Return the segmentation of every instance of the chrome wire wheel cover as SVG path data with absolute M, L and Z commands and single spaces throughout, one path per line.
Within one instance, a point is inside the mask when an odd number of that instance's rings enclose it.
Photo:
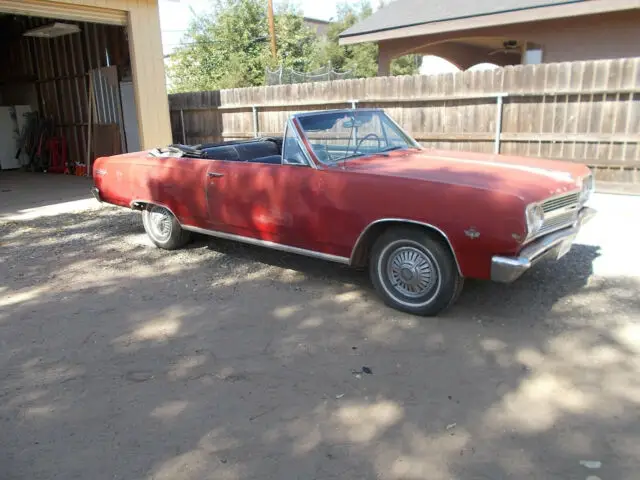
M 166 208 L 155 206 L 150 210 L 149 217 L 149 227 L 155 239 L 161 242 L 167 241 L 171 237 L 172 229 L 172 221 L 171 214 Z
M 403 246 L 393 251 L 389 256 L 387 262 L 387 274 L 390 285 L 399 293 L 404 296 L 410 298 L 419 298 L 423 296 L 435 286 L 438 280 L 438 271 L 431 258 L 424 252 L 416 247 L 408 246 Z

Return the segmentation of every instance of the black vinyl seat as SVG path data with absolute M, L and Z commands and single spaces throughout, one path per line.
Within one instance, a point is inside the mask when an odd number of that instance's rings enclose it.
M 241 161 L 248 161 L 264 163 L 275 163 L 275 157 L 279 157 L 277 163 L 281 163 L 280 149 L 276 141 L 272 140 L 260 140 L 231 144 L 225 144 L 216 146 L 206 147 L 201 150 L 203 158 L 222 160 Z M 265 159 L 265 161 L 260 162 L 260 159 Z
M 207 159 L 230 160 L 240 160 L 239 156 L 234 146 L 228 146 L 224 146 L 210 147 L 202 150 L 202 157 Z

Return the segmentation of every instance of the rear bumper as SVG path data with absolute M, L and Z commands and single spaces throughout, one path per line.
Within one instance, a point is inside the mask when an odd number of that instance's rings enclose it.
M 98 188 L 94 186 L 90 189 L 92 194 L 97 201 L 102 202 L 102 200 L 100 196 L 100 193 Z
M 491 280 L 503 283 L 509 283 L 514 281 L 538 262 L 546 258 L 557 257 L 560 252 L 566 252 L 573 242 L 582 225 L 588 221 L 595 215 L 596 211 L 585 206 L 580 212 L 576 223 L 572 226 L 547 235 L 536 240 L 522 250 L 517 257 L 492 256 L 491 269 Z

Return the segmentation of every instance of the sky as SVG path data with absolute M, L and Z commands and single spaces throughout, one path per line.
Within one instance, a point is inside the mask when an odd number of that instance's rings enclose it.
M 159 4 L 160 8 L 160 16 L 161 26 L 163 33 L 163 44 L 165 53 L 168 53 L 179 44 L 182 35 L 188 26 L 191 15 L 190 7 L 197 13 L 203 13 L 211 11 L 212 0 L 160 0 Z M 336 6 L 343 3 L 354 4 L 359 4 L 361 0 L 291 0 L 289 4 L 298 6 L 305 16 L 325 20 L 330 20 L 336 13 Z M 376 5 L 377 1 L 371 4 Z M 278 0 L 273 2 L 278 4 Z
M 181 38 L 188 26 L 192 15 L 191 8 L 196 14 L 210 12 L 214 2 L 210 0 L 159 0 L 161 28 L 162 32 L 164 54 L 170 53 L 179 43 Z M 336 8 L 338 4 L 359 4 L 362 0 L 290 0 L 288 4 L 297 5 L 305 16 L 325 20 L 329 20 L 336 15 Z M 438 57 L 428 56 L 423 59 L 421 74 L 429 74 L 455 72 L 457 68 L 445 60 Z M 374 8 L 379 3 L 375 0 L 370 2 Z M 277 4 L 279 0 L 273 0 Z

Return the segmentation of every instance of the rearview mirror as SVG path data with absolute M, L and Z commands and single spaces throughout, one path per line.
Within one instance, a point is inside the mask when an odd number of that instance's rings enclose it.
M 358 128 L 364 125 L 364 124 L 365 123 L 360 120 L 356 119 L 350 119 L 352 120 L 348 120 L 343 123 L 343 127 L 346 128 L 350 129 L 356 127 L 354 128 Z

